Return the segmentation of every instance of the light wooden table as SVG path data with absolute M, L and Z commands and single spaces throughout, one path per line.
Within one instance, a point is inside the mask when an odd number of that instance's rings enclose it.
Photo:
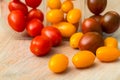
M 7 4 L 6 2 L 2 3 L 0 1 L 0 6 L 2 6 L 0 10 L 1 12 L 2 10 L 2 15 L 0 12 L 0 80 L 120 80 L 120 60 L 119 58 L 116 62 L 108 63 L 104 63 L 100 62 L 97 58 L 95 61 L 95 63 L 92 67 L 85 69 L 76 69 L 73 65 L 71 61 L 72 56 L 77 52 L 80 50 L 77 50 L 70 48 L 69 43 L 68 41 L 63 41 L 61 45 L 59 47 L 53 48 L 49 54 L 49 55 L 42 57 L 37 57 L 30 52 L 29 47 L 31 40 L 32 39 L 28 37 L 25 32 L 21 33 L 17 33 L 12 30 L 9 26 L 7 22 L 7 15 L 8 13 Z M 62 53 L 69 57 L 69 66 L 66 72 L 61 74 L 55 74 L 49 70 L 48 66 L 48 62 L 51 56 L 57 53 Z M 108 0 L 108 5 L 106 11 L 104 11 L 104 13 L 109 10 L 113 10 L 118 12 L 120 15 L 120 0 Z M 81 10 L 83 11 L 83 15 L 88 17 L 90 14 L 90 12 L 86 10 L 84 12 L 84 0 L 76 0 L 75 5 L 76 3 L 76 7 L 77 7 L 81 6 Z M 115 37 L 120 41 L 120 36 L 120 29 L 115 32 L 116 33 L 110 34 Z M 39 7 L 45 12 L 45 6 L 46 0 L 43 0 L 43 4 Z M 119 43 L 119 49 L 120 47 L 120 42 Z M 82 5 L 79 5 L 80 4 Z

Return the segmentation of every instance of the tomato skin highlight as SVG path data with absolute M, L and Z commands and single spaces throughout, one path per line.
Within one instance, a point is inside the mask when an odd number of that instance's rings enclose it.
M 15 10 L 19 10 L 23 11 L 23 13 L 27 15 L 28 14 L 28 10 L 27 6 L 23 3 L 19 1 L 11 1 L 8 5 L 9 10 L 11 11 Z
M 42 0 L 25 0 L 26 4 L 30 7 L 32 8 L 36 8 L 41 4 Z
M 37 36 L 41 34 L 41 30 L 43 29 L 44 25 L 43 24 L 39 19 L 35 18 L 36 19 L 33 19 L 27 23 L 26 29 L 28 33 L 31 37 L 33 37 Z
M 61 42 L 62 40 L 62 36 L 59 30 L 54 27 L 50 26 L 46 26 L 48 27 L 43 28 L 41 32 L 41 34 L 46 36 L 50 38 L 52 42 L 53 47 L 54 46 L 58 46 Z
M 8 16 L 8 22 L 11 28 L 17 32 L 21 32 L 24 31 L 25 27 L 26 22 L 25 24 L 26 21 L 26 17 L 22 11 L 18 10 L 15 10 L 11 12 Z
M 31 42 L 30 48 L 31 52 L 37 56 L 43 56 L 48 54 L 52 47 L 52 44 L 48 37 L 42 35 L 40 36 L 36 36 Z

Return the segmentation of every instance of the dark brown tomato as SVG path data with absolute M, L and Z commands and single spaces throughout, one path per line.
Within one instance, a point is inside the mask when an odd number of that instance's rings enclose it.
M 117 12 L 113 11 L 110 11 L 106 13 L 103 17 L 101 21 L 103 31 L 107 33 L 112 33 L 116 31 L 119 27 L 120 23 L 120 16 Z
M 97 32 L 101 34 L 102 34 L 102 31 L 101 26 L 95 19 L 91 18 L 87 18 L 87 20 L 86 18 L 82 24 L 82 31 L 83 33 L 92 32 Z
M 101 15 L 94 15 L 89 18 L 91 18 L 95 19 L 97 22 L 101 24 L 101 20 L 103 16 Z
M 107 4 L 107 0 L 87 0 L 87 4 L 90 11 L 95 14 L 97 15 L 104 11 L 104 9 L 105 9 Z
M 82 50 L 87 50 L 91 51 L 95 54 L 96 53 L 96 49 L 104 45 L 104 41 L 103 38 L 99 33 L 95 32 L 89 32 L 85 34 L 84 34 L 81 38 L 79 42 L 79 49 Z

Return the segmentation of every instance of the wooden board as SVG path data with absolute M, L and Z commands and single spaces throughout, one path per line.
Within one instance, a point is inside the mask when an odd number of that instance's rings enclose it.
M 0 17 L 0 80 L 120 80 L 120 60 L 119 58 L 116 62 L 108 63 L 103 63 L 101 62 L 96 58 L 94 65 L 92 67 L 84 69 L 76 69 L 73 64 L 72 65 L 71 59 L 74 54 L 80 50 L 74 49 L 73 49 L 69 46 L 69 42 L 67 41 L 63 41 L 61 45 L 58 47 L 52 48 L 51 53 L 50 51 L 49 55 L 42 57 L 37 57 L 30 52 L 29 47 L 31 40 L 32 39 L 28 37 L 25 32 L 21 33 L 17 33 L 12 30 L 9 26 L 7 22 L 7 16 L 9 12 L 7 8 L 7 2 L 0 2 L 1 9 L 0 10 L 2 13 Z M 68 68 L 66 72 L 61 74 L 55 74 L 49 70 L 48 66 L 48 62 L 50 58 L 53 54 L 58 54 L 56 53 L 61 53 L 66 55 L 69 59 L 69 64 Z M 120 0 L 116 0 L 114 1 L 112 0 L 108 0 L 108 5 L 106 11 L 104 11 L 104 13 L 109 10 L 113 10 L 118 12 L 120 15 Z M 76 3 L 76 7 L 78 7 L 80 6 L 84 16 L 87 17 L 92 14 L 90 14 L 90 13 L 85 6 L 84 1 L 85 0 L 76 0 L 75 5 Z M 120 33 L 120 29 L 115 32 L 116 33 L 110 34 L 115 37 L 120 41 Z M 46 0 L 43 0 L 43 2 L 42 4 L 39 8 L 46 13 L 45 9 L 47 8 L 44 5 L 46 4 Z M 120 42 L 119 43 L 119 49 L 120 47 Z

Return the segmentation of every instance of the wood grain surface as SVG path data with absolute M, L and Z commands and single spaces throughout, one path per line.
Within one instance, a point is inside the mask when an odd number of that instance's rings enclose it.
M 43 57 L 37 57 L 30 52 L 29 47 L 31 40 L 31 38 L 27 36 L 26 32 L 20 33 L 14 32 L 9 26 L 7 22 L 7 16 L 9 12 L 7 7 L 9 0 L 7 1 L 8 0 L 5 1 L 3 0 L 3 2 L 0 2 L 0 80 L 120 80 L 120 59 L 117 60 L 117 61 L 109 63 L 103 63 L 101 62 L 96 58 L 95 62 L 93 66 L 85 69 L 76 69 L 73 64 L 72 65 L 71 59 L 74 54 L 80 50 L 74 49 L 72 49 L 69 45 L 69 41 L 63 41 L 61 45 L 58 47 L 52 48 L 52 49 L 48 55 Z M 69 59 L 69 65 L 67 71 L 61 74 L 56 74 L 50 71 L 48 67 L 48 62 L 51 56 L 58 53 L 61 53 L 66 55 Z M 83 16 L 82 20 L 83 19 L 91 15 L 91 14 L 87 8 L 87 5 L 86 5 L 84 0 L 75 0 L 74 5 L 75 3 L 75 7 L 80 8 L 82 11 Z M 120 0 L 108 0 L 108 5 L 106 9 L 103 13 L 103 14 L 107 11 L 112 10 L 117 11 L 120 15 Z M 119 49 L 120 47 L 120 29 L 119 29 L 114 33 L 107 36 L 112 36 L 117 38 L 119 41 Z M 46 4 L 46 0 L 43 0 L 42 5 L 39 7 L 45 14 L 47 9 Z M 45 25 L 47 24 L 46 19 L 44 23 Z

